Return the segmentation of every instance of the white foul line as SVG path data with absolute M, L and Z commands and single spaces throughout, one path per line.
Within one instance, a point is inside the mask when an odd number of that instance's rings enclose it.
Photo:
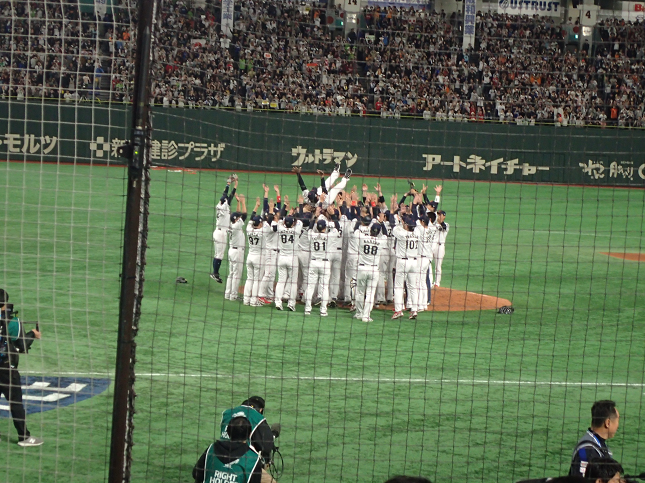
M 338 382 L 387 383 L 400 384 L 453 384 L 476 385 L 543 386 L 586 387 L 612 387 L 645 388 L 645 383 L 603 382 L 546 381 L 479 379 L 467 379 L 463 378 L 455 379 L 402 378 L 384 378 L 329 376 L 307 376 L 297 375 L 293 376 L 285 375 L 281 376 L 269 375 L 253 375 L 241 374 L 237 375 L 210 373 L 148 373 L 136 373 L 139 378 L 192 378 L 251 379 L 288 380 Z M 60 372 L 49 376 L 88 377 L 98 376 L 112 378 L 113 374 L 98 372 Z M 25 374 L 40 375 L 40 373 L 29 371 L 20 371 Z

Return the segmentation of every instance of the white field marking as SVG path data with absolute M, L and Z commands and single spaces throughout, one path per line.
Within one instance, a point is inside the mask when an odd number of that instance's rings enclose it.
M 582 236 L 601 237 L 624 238 L 635 238 L 642 239 L 642 236 L 636 235 L 624 235 L 616 232 L 610 233 L 581 232 L 572 231 L 542 230 L 519 229 L 509 228 L 504 228 L 503 231 L 521 231 L 535 233 L 557 234 L 566 235 L 577 235 Z
M 453 384 L 476 385 L 541 386 L 590 387 L 612 387 L 645 388 L 645 383 L 603 382 L 546 381 L 479 379 L 439 379 L 417 378 L 383 378 L 318 376 L 288 376 L 256 375 L 249 378 L 254 379 L 317 381 L 341 382 L 385 383 L 404 384 Z M 148 373 L 136 373 L 139 378 L 151 377 L 156 378 L 204 378 L 208 379 L 217 378 L 225 379 L 240 378 L 248 379 L 248 375 L 235 376 L 228 374 L 204 373 Z M 47 374 L 51 376 L 87 377 L 99 376 L 109 378 L 114 375 L 100 372 L 60 372 L 55 374 Z M 41 373 L 21 371 L 25 373 L 42 375 Z

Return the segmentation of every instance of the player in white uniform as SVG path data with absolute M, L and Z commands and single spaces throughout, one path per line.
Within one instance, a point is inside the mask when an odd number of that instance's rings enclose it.
M 225 295 L 225 299 L 233 301 L 237 300 L 239 287 L 243 272 L 246 238 L 244 231 L 244 226 L 247 215 L 246 210 L 245 197 L 241 194 L 238 198 L 241 205 L 241 212 L 236 212 L 231 215 L 230 219 L 231 223 L 228 231 L 229 241 L 228 257 L 229 265 L 229 271 L 226 286 Z
M 258 300 L 259 290 L 263 272 L 263 259 L 266 240 L 266 236 L 273 230 L 269 224 L 263 221 L 261 217 L 256 215 L 252 217 L 247 226 L 247 238 L 249 246 L 249 250 L 246 263 L 247 277 L 245 284 L 244 295 L 244 305 L 260 306 L 265 305 Z
M 308 231 L 302 230 L 298 238 L 297 249 L 297 253 L 299 268 L 299 293 L 302 294 L 302 299 L 304 299 L 304 295 L 307 291 L 310 259 L 310 247 L 308 235 Z
M 434 223 L 437 214 L 428 211 L 427 216 L 421 216 L 420 221 L 415 230 L 419 239 L 419 288 L 417 312 L 427 310 L 427 306 L 430 302 L 429 295 L 429 287 L 431 287 L 431 281 L 428 281 L 430 265 L 432 260 L 433 255 L 432 248 L 437 229 Z
M 278 248 L 278 241 L 275 231 L 268 234 L 266 240 L 265 254 L 263 276 L 260 288 L 259 299 L 262 303 L 266 304 L 271 303 L 274 296 L 274 284 L 277 270 Z M 265 220 L 269 223 L 273 223 L 274 219 L 279 215 L 275 207 L 272 213 L 268 201 L 269 186 L 263 185 L 264 189 L 264 205 L 263 212 Z M 279 187 L 275 185 L 276 196 L 279 203 L 280 197 Z
M 355 309 L 356 287 L 358 272 L 358 259 L 359 255 L 358 250 L 358 238 L 350 235 L 349 237 L 345 267 L 345 302 L 351 302 L 350 310 Z M 351 228 L 352 232 L 359 230 L 365 234 L 369 234 L 369 225 L 368 218 L 363 218 L 360 222 L 357 220 L 352 220 L 353 227 Z M 356 227 L 357 222 L 359 226 Z
M 407 287 L 408 299 L 408 304 L 411 308 L 410 320 L 417 318 L 419 268 L 418 265 L 418 248 L 419 242 L 417 234 L 414 231 L 416 223 L 413 219 L 403 219 L 397 214 L 392 217 L 390 221 L 395 224 L 392 233 L 395 238 L 395 253 L 397 258 L 394 285 L 394 295 L 395 311 L 391 319 L 397 319 L 403 316 L 404 302 L 404 283 Z
M 381 254 L 387 245 L 387 236 L 381 233 L 383 228 L 381 224 L 374 223 L 370 227 L 369 235 L 357 229 L 352 236 L 357 237 L 358 251 L 358 262 L 356 296 L 356 313 L 354 317 L 360 319 L 364 322 L 372 322 L 370 315 L 374 304 L 374 299 L 377 285 L 380 277 L 380 271 L 379 264 Z M 382 223 L 385 219 L 385 215 L 381 213 L 379 221 Z
M 227 184 L 219 203 L 216 206 L 216 227 L 213 233 L 213 239 L 215 251 L 213 262 L 213 272 L 210 276 L 219 283 L 223 283 L 219 271 L 226 250 L 227 242 L 228 229 L 230 225 L 231 205 L 231 201 L 235 195 L 238 184 L 237 175 L 233 174 L 227 180 Z M 234 180 L 234 187 L 230 194 L 228 194 L 231 182 Z
M 309 203 L 314 204 L 318 201 L 318 197 L 324 192 L 327 193 L 327 203 L 323 204 L 325 208 L 330 205 L 335 201 L 336 197 L 345 187 L 352 174 L 352 170 L 348 168 L 345 173 L 342 179 L 334 186 L 334 184 L 339 177 L 340 173 L 340 163 L 337 163 L 330 176 L 326 179 L 324 179 L 324 173 L 320 170 L 317 171 L 323 178 L 321 181 L 321 186 L 310 190 L 308 190 L 301 175 L 301 167 L 294 167 L 293 170 L 298 176 L 298 181 L 304 199 L 309 201 Z
M 339 222 L 339 228 L 336 232 L 335 236 L 330 236 L 329 240 L 330 244 L 329 258 L 330 260 L 330 276 L 329 291 L 330 307 L 337 307 L 337 299 L 340 291 L 341 271 L 343 259 L 343 228 Z M 336 214 L 331 206 L 328 209 L 328 213 L 332 215 Z
M 292 311 L 296 310 L 297 283 L 298 273 L 298 259 L 295 249 L 299 237 L 303 230 L 303 224 L 301 220 L 296 220 L 291 216 L 287 216 L 284 220 L 278 222 L 277 231 L 277 236 L 279 249 L 278 264 L 278 282 L 275 289 L 275 305 L 278 310 L 283 310 L 282 299 L 286 287 L 289 295 L 288 308 Z
M 376 291 L 376 297 L 377 303 L 390 303 L 393 299 L 393 271 L 396 265 L 396 258 L 394 250 L 394 245 L 395 239 L 392 234 L 392 227 L 387 219 L 383 224 L 386 230 L 382 233 L 387 237 L 387 244 L 383 248 L 380 258 L 380 277 Z
M 309 228 L 308 235 L 310 246 L 311 258 L 309 266 L 308 283 L 307 290 L 305 296 L 305 315 L 311 313 L 313 295 L 317 286 L 322 299 L 320 307 L 320 316 L 327 316 L 327 307 L 329 300 L 329 286 L 330 268 L 329 255 L 330 247 L 329 238 L 337 236 L 336 229 L 333 225 L 329 225 L 323 220 L 319 220 L 313 223 L 316 218 L 320 213 L 320 208 L 318 208 L 312 222 L 316 229 Z
M 434 250 L 433 254 L 435 267 L 434 265 L 435 275 L 434 286 L 438 287 L 440 286 L 442 270 L 442 265 L 445 255 L 445 243 L 450 226 L 445 221 L 446 212 L 442 210 L 437 212 L 437 217 L 435 225 L 437 228 L 436 244 L 434 246 Z

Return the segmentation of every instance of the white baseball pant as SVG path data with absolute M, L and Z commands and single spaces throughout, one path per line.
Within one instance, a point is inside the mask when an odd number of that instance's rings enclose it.
M 233 247 L 229 247 L 228 254 L 228 258 L 229 268 L 225 292 L 225 298 L 231 300 L 236 300 L 238 297 L 238 292 L 244 266 L 244 255 L 245 251 L 244 248 Z
M 318 286 L 321 298 L 320 313 L 326 313 L 329 300 L 329 291 L 328 289 L 330 273 L 330 261 L 323 259 L 311 259 L 309 266 L 308 281 L 307 289 L 305 297 L 305 311 L 311 311 L 312 307 L 312 301 L 315 289 Z
M 434 248 L 433 252 L 434 264 L 435 275 L 434 282 L 437 286 L 440 286 L 442 271 L 442 263 L 445 256 L 445 244 L 437 244 Z
M 263 266 L 261 254 L 250 254 L 247 256 L 246 265 L 247 275 L 244 292 L 244 304 L 256 304 L 258 301 L 259 292 L 263 271 Z
M 427 277 L 428 271 L 430 267 L 431 258 L 425 256 L 421 256 L 418 261 L 420 262 L 419 264 L 420 268 L 418 281 L 419 285 L 418 300 L 417 311 L 422 311 L 427 309 L 428 294 Z
M 376 290 L 380 277 L 379 267 L 359 264 L 357 272 L 356 299 L 356 313 L 358 317 L 364 320 L 369 319 L 371 311 L 374 305 L 374 301 Z
M 393 300 L 393 270 L 396 265 L 396 258 L 393 251 L 390 248 L 385 249 L 380 258 L 380 273 L 376 291 L 376 301 L 386 301 Z
M 261 297 L 270 298 L 274 298 L 274 285 L 277 267 L 278 251 L 277 249 L 266 249 L 266 256 L 264 264 L 264 271 L 260 288 L 259 295 Z
M 228 240 L 227 234 L 227 230 L 222 228 L 216 228 L 213 234 L 215 253 L 214 258 L 222 260 L 225 254 Z
M 419 274 L 418 259 L 416 258 L 401 258 L 397 259 L 396 268 L 396 272 L 394 280 L 394 297 L 395 311 L 400 312 L 404 310 L 404 285 L 407 286 L 408 300 L 408 306 L 415 310 L 418 303 L 418 280 Z
M 277 267 L 278 275 L 278 282 L 275 289 L 275 301 L 277 305 L 282 304 L 282 299 L 286 289 L 289 299 L 288 304 L 295 307 L 297 292 L 298 264 L 298 257 L 294 254 L 287 255 L 279 255 Z

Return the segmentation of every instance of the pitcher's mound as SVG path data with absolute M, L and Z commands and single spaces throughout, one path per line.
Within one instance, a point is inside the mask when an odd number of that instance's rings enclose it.
M 427 311 L 463 311 L 486 310 L 492 310 L 497 309 L 503 306 L 509 306 L 513 303 L 506 299 L 496 297 L 487 295 L 441 287 L 440 287 L 432 289 L 432 302 L 428 307 Z M 392 310 L 395 308 L 391 305 L 382 305 L 378 308 L 385 310 Z
M 645 254 L 641 253 L 635 253 L 613 252 L 602 252 L 600 253 L 608 256 L 622 259 L 632 261 L 645 262 Z

